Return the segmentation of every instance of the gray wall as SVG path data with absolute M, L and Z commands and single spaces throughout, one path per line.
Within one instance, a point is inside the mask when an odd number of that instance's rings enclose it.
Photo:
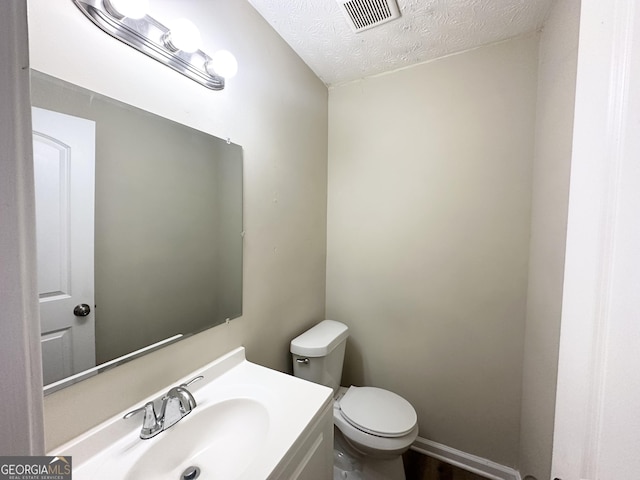
M 558 359 L 558 353 L 564 272 L 564 267 L 575 95 L 580 7 L 580 0 L 557 0 L 549 14 L 540 38 L 535 152 L 533 174 L 532 216 L 524 364 L 523 371 L 523 391 L 520 448 L 520 468 L 522 475 L 533 475 L 540 480 L 550 478 Z
M 239 71 L 223 91 L 214 93 L 101 32 L 68 0 L 30 0 L 30 31 L 32 68 L 239 144 L 244 148 L 244 194 L 243 313 L 242 317 L 46 397 L 45 401 L 46 441 L 49 449 L 125 409 L 187 373 L 238 346 L 245 345 L 249 360 L 280 370 L 290 370 L 289 340 L 325 316 L 327 89 L 246 1 L 213 0 L 205 2 L 154 0 L 157 16 L 186 16 L 201 25 L 205 52 L 226 47 L 238 58 Z
M 223 320 L 227 318 L 236 318 L 242 314 L 242 289 L 243 225 L 242 221 L 243 207 L 242 172 L 242 148 L 234 145 L 231 149 L 228 145 L 217 143 L 220 151 L 217 169 L 215 192 L 216 196 L 215 204 L 218 214 L 218 232 L 216 242 L 219 247 L 216 251 L 217 256 L 216 265 L 218 266 L 216 288 L 218 310 L 216 318 Z
M 352 332 L 348 342 L 344 382 L 389 388 L 408 399 L 418 411 L 420 436 L 509 466 L 517 466 L 530 225 L 531 177 L 536 112 L 537 36 L 530 36 L 482 48 L 330 90 L 328 242 L 327 277 L 327 316 L 348 324 Z

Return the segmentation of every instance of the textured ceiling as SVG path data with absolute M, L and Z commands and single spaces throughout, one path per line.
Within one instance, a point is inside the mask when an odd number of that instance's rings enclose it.
M 248 0 L 254 7 L 298 54 L 324 83 L 331 86 L 404 67 L 520 35 L 539 29 L 553 0 L 398 0 L 401 18 L 357 34 L 352 31 L 335 0 Z

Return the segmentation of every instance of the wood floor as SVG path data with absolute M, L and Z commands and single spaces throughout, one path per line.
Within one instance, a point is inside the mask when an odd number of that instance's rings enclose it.
M 411 450 L 404 454 L 403 458 L 405 469 L 406 480 L 486 480 L 486 478 L 459 468 Z

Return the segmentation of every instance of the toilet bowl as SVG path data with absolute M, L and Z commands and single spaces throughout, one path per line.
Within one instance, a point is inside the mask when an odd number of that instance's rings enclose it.
M 341 387 L 337 396 L 334 401 L 334 424 L 341 432 L 351 447 L 361 454 L 384 458 L 399 456 L 407 450 L 415 440 L 418 434 L 417 415 L 411 404 L 397 394 L 380 388 L 352 386 L 348 388 Z
M 384 389 L 374 387 L 340 386 L 348 328 L 344 324 L 331 320 L 324 320 L 291 341 L 290 349 L 292 354 L 294 375 L 330 387 L 334 390 L 334 424 L 340 434 L 336 441 L 343 440 L 348 448 L 341 448 L 339 454 L 353 457 L 347 464 L 361 465 L 363 480 L 405 480 L 401 456 L 411 445 L 418 435 L 417 415 L 410 403 L 399 395 Z M 338 472 L 335 478 L 353 478 L 355 474 L 360 475 L 360 470 L 349 473 L 342 470 L 336 465 L 334 471 Z

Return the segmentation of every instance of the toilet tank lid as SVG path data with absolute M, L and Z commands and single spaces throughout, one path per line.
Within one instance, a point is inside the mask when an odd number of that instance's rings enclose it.
M 343 323 L 331 320 L 324 320 L 291 341 L 290 348 L 291 353 L 303 356 L 312 357 L 321 357 L 327 355 L 343 341 L 348 337 L 348 327 Z

